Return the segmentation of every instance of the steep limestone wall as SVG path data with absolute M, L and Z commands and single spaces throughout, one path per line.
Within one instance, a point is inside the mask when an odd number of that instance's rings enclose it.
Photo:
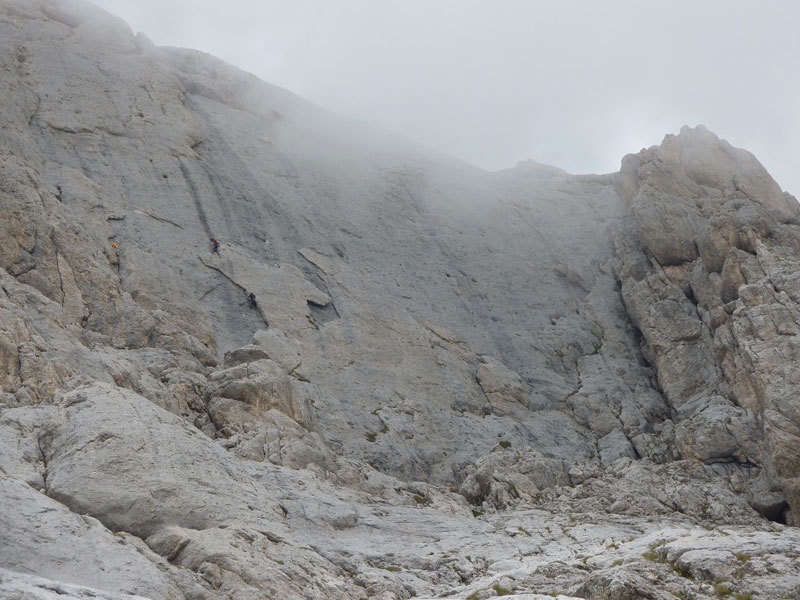
M 624 159 L 621 174 L 578 176 L 531 162 L 492 174 L 338 117 L 197 51 L 156 47 L 118 20 L 79 0 L 0 0 L 0 297 L 0 516 L 0 592 L 47 597 L 55 585 L 65 597 L 308 598 L 488 597 L 502 589 L 590 597 L 716 596 L 723 580 L 731 593 L 778 597 L 798 590 L 800 533 L 767 520 L 791 522 L 797 510 L 795 384 L 797 208 L 752 157 L 699 128 L 666 138 L 661 145 Z
M 760 511 L 774 519 L 789 520 L 787 503 L 796 512 L 800 506 L 797 491 L 798 456 L 797 389 L 792 365 L 798 357 L 797 255 L 800 248 L 800 207 L 792 196 L 783 193 L 753 155 L 735 148 L 700 126 L 666 138 L 660 146 L 624 158 L 618 185 L 631 213 L 630 223 L 617 241 L 618 271 L 627 308 L 644 339 L 646 354 L 657 369 L 659 384 L 676 420 L 675 443 L 682 456 L 709 465 L 730 477 Z

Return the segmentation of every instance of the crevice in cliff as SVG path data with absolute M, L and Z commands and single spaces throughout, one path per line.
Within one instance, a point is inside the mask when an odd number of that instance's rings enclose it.
M 684 291 L 684 293 L 687 298 L 694 306 L 696 311 L 699 306 L 699 302 L 697 298 L 694 290 L 690 284 Z
M 219 289 L 220 285 L 219 284 L 213 286 L 207 290 L 200 296 L 199 300 L 201 301 L 207 297 L 210 294 Z
M 28 126 L 33 127 L 35 121 L 40 111 L 41 107 L 41 98 L 39 95 L 35 95 L 36 101 L 28 119 Z
M 129 137 L 126 131 L 119 130 L 115 130 L 104 127 L 91 127 L 79 125 L 72 125 L 64 123 L 59 123 L 47 120 L 45 123 L 49 129 L 63 133 L 74 134 L 99 134 L 104 133 L 113 137 Z
M 187 184 L 193 202 L 197 212 L 198 218 L 206 234 L 209 238 L 213 238 L 214 235 L 210 226 L 207 215 L 203 207 L 200 195 L 196 185 L 188 169 L 183 160 L 179 158 L 179 168 Z
M 288 376 L 292 377 L 297 380 L 306 383 L 311 383 L 310 379 L 298 372 L 302 365 L 302 361 L 294 367 L 292 369 L 288 374 Z
M 784 500 L 776 504 L 757 508 L 755 509 L 769 521 L 784 525 L 787 525 L 790 519 L 789 516 L 791 512 L 788 502 Z
M 206 267 L 215 271 L 221 275 L 228 281 L 241 290 L 245 296 L 248 294 L 248 290 L 237 282 L 222 269 L 221 268 L 206 261 L 205 257 L 198 256 L 199 261 Z M 255 301 L 251 301 L 251 306 L 257 309 L 257 310 L 265 326 L 269 325 L 268 320 L 266 315 L 260 307 Z M 211 290 L 204 295 L 204 296 L 208 294 Z M 216 286 L 214 289 L 220 286 Z
M 42 463 L 42 472 L 41 474 L 43 483 L 44 493 L 49 495 L 48 486 L 48 478 L 49 474 L 48 469 L 48 460 L 47 455 L 43 446 L 42 439 L 43 433 L 40 432 L 37 436 L 37 447 L 40 455 L 40 459 Z
M 226 273 L 223 269 L 207 262 L 202 256 L 198 256 L 198 258 L 203 265 L 219 273 L 227 280 L 233 284 L 238 288 L 244 292 L 248 291 L 247 290 Z
M 58 277 L 59 287 L 61 295 L 60 304 L 65 309 L 66 301 L 66 293 L 64 287 L 64 281 L 59 262 L 62 260 L 64 260 L 60 254 L 61 253 L 56 252 L 56 264 L 58 268 L 56 270 Z
M 137 209 L 134 212 L 150 218 L 160 222 L 163 222 L 174 226 L 180 229 L 185 228 L 181 224 L 166 218 L 160 217 L 144 211 Z

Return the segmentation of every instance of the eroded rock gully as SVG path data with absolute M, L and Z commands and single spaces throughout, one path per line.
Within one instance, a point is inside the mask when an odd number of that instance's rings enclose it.
M 78 0 L 0 0 L 0 84 L 4 101 L 0 144 L 0 596 L 27 598 L 431 598 L 543 598 L 797 597 L 800 591 L 798 384 L 798 206 L 752 156 L 699 127 L 667 136 L 661 145 L 624 157 L 619 174 L 578 176 L 531 162 L 491 174 L 355 125 L 201 53 L 156 47 L 115 18 Z

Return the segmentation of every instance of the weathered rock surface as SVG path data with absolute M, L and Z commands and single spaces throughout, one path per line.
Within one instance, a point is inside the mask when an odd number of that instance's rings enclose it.
M 36 576 L 28 575 L 0 569 L 0 592 L 3 598 L 12 598 L 16 600 L 147 600 L 142 596 L 107 592 L 82 586 L 76 586 Z
M 796 378 L 788 372 L 796 357 L 799 314 L 793 299 L 800 291 L 794 283 L 800 231 L 796 224 L 800 215 L 795 199 L 782 193 L 750 153 L 734 148 L 701 127 L 695 130 L 684 129 L 679 136 L 668 136 L 661 146 L 625 159 L 618 184 L 634 216 L 624 235 L 638 237 L 619 240 L 618 255 L 622 294 L 632 319 L 642 333 L 648 358 L 657 368 L 659 385 L 677 421 L 675 432 L 677 449 L 683 457 L 700 462 L 724 464 L 726 471 L 752 481 L 753 504 L 774 519 L 786 508 L 775 498 L 760 498 L 764 478 L 770 482 L 767 495 L 779 486 L 794 513 L 800 505 L 797 484 L 798 468 L 797 453 L 800 431 L 797 427 Z M 664 224 L 675 210 L 684 215 L 677 238 Z M 682 247 L 679 254 L 669 255 L 663 248 Z M 760 469 L 760 477 L 753 478 L 753 467 Z M 707 148 L 698 160 L 700 148 Z
M 81 0 L 0 0 L 0 329 L 0 596 L 16 598 L 490 598 L 798 597 L 800 593 L 800 456 L 800 377 L 796 372 L 800 315 L 800 209 L 753 157 L 698 126 L 624 159 L 618 174 L 579 177 L 531 162 L 491 174 L 337 117 L 200 52 L 156 47 L 115 18 Z

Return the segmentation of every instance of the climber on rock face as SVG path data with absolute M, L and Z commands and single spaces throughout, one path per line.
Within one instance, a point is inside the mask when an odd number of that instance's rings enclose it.
M 216 253 L 219 253 L 220 242 L 215 238 L 211 238 L 212 247 L 212 251 Z
M 252 308 L 256 308 L 257 306 L 257 302 L 255 294 L 251 291 L 248 295 L 248 297 L 249 303 Z

